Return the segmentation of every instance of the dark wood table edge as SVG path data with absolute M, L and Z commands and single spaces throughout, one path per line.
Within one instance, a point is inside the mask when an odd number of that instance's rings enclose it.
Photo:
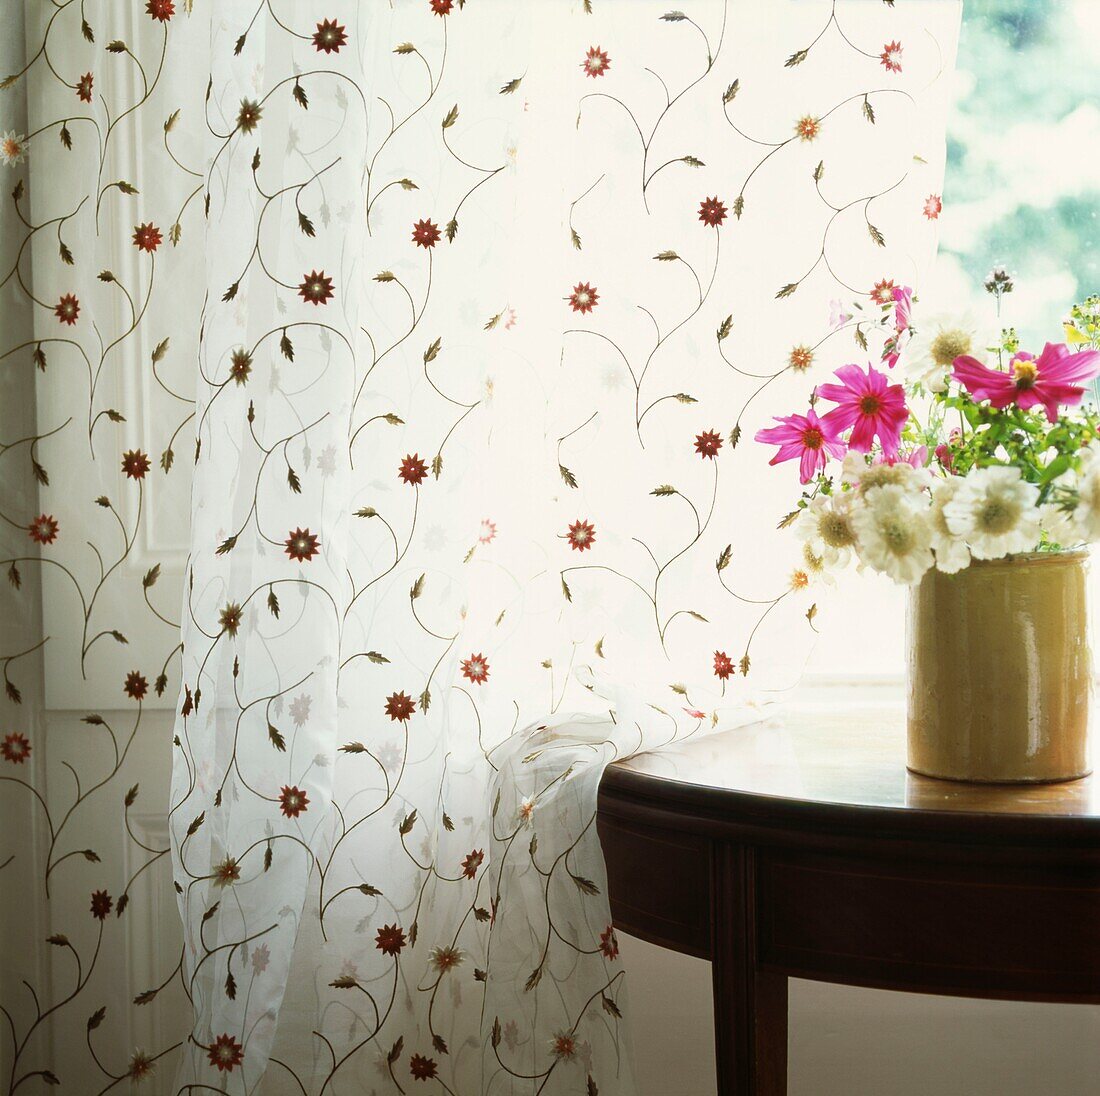
M 757 919 L 772 906 L 759 898 L 771 862 L 820 862 L 839 857 L 871 861 L 888 847 L 901 876 L 941 865 L 962 876 L 973 863 L 997 877 L 1052 878 L 1095 880 L 1100 869 L 1100 825 L 1095 817 L 836 803 L 711 787 L 613 765 L 606 770 L 598 794 L 597 825 L 602 839 L 617 856 L 637 843 L 657 851 L 663 861 L 681 854 L 684 876 L 696 879 L 697 898 L 707 911 L 691 932 L 673 918 L 655 918 L 648 894 L 660 889 L 651 879 L 637 882 L 638 850 L 629 876 L 608 855 L 608 882 L 613 920 L 624 932 L 655 945 L 711 961 L 720 1096 L 785 1096 L 788 1031 L 788 982 L 791 977 L 855 987 L 975 999 L 1100 1004 L 1100 982 L 1093 967 L 1049 981 L 1045 971 L 970 974 L 939 963 L 922 972 L 920 963 L 909 960 L 907 970 L 848 968 L 842 953 L 831 971 L 811 952 L 767 945 L 768 931 Z
M 852 804 L 728 790 L 679 781 L 674 778 L 641 773 L 613 764 L 606 769 L 599 791 L 599 808 L 636 821 L 660 822 L 665 827 L 734 839 L 766 833 L 776 839 L 786 832 L 812 842 L 815 834 L 834 836 L 865 834 L 870 827 L 881 837 L 947 842 L 963 841 L 972 846 L 983 844 L 1048 847 L 1055 855 L 1060 848 L 1073 848 L 1076 858 L 1091 849 L 1100 855 L 1100 823 L 1096 818 L 1018 812 L 977 812 L 947 808 L 932 810 L 912 807 Z

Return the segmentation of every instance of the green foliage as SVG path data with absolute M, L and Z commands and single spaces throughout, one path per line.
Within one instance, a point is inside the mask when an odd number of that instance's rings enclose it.
M 943 411 L 945 421 L 959 420 L 959 432 L 948 441 L 951 471 L 963 476 L 973 468 L 1000 465 L 1016 467 L 1024 480 L 1040 487 L 1040 502 L 1046 501 L 1058 477 L 1079 467 L 1081 451 L 1100 434 L 1100 417 L 1092 408 L 1081 408 L 1062 414 L 1057 422 L 1050 423 L 1042 409 L 1022 410 L 1015 406 L 999 409 L 975 401 L 965 392 L 939 394 L 934 400 Z

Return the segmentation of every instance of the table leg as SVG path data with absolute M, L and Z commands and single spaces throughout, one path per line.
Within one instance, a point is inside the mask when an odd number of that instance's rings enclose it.
M 756 968 L 753 934 L 752 851 L 729 847 L 716 852 L 714 886 L 715 910 L 712 971 L 717 1079 L 717 1096 L 787 1096 L 788 983 L 787 975 Z

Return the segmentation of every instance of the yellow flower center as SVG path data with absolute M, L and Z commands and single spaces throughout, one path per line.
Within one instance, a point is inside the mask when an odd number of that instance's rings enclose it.
M 970 334 L 960 329 L 940 330 L 932 343 L 930 350 L 931 356 L 936 364 L 943 367 L 951 366 L 956 358 L 969 353 L 972 347 L 972 338 Z
M 1018 389 L 1031 389 L 1038 379 L 1039 371 L 1034 361 L 1023 359 L 1014 359 L 1013 366 L 1015 384 Z
M 978 523 L 983 532 L 995 535 L 1007 533 L 1014 528 L 1018 517 L 1018 506 L 1007 504 L 1003 499 L 993 498 L 986 502 L 980 511 Z
M 882 523 L 881 529 L 882 534 L 890 549 L 897 555 L 903 555 L 908 553 L 913 543 L 912 531 L 909 525 L 895 518 L 891 518 Z
M 821 516 L 818 523 L 818 530 L 822 540 L 828 547 L 835 548 L 850 547 L 854 542 L 854 536 L 846 519 L 837 513 L 830 511 L 824 511 Z
M 909 471 L 909 466 L 902 463 L 893 465 L 883 464 L 873 465 L 862 471 L 859 482 L 861 489 L 867 491 L 874 487 L 903 483 Z

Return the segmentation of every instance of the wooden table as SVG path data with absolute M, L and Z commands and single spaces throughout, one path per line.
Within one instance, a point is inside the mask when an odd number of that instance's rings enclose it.
M 788 977 L 944 995 L 1087 1003 L 1100 1003 L 1100 781 L 1096 776 L 1057 786 L 985 786 L 957 784 L 909 774 L 904 765 L 904 712 L 901 707 L 802 707 L 761 724 L 704 737 L 610 766 L 600 787 L 598 815 L 614 922 L 626 933 L 712 962 L 718 1096 L 779 1096 L 786 1093 Z

